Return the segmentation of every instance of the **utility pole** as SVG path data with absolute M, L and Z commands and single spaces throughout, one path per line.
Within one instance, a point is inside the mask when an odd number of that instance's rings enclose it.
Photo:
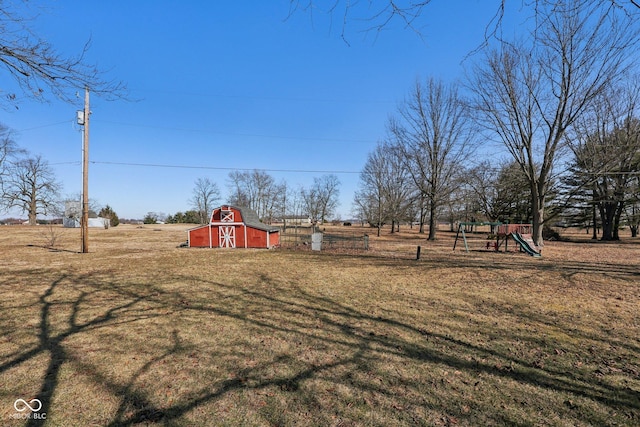
M 89 103 L 89 88 L 85 86 L 85 94 L 83 118 L 83 180 L 82 203 L 81 233 L 82 237 L 82 253 L 88 253 L 88 231 L 89 209 L 88 186 L 89 147 L 89 118 L 90 114 Z

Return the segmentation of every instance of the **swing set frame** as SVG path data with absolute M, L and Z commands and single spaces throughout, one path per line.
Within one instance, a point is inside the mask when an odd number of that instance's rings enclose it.
M 453 249 L 455 251 L 458 241 L 461 235 L 463 241 L 466 253 L 470 251 L 467 239 L 466 232 L 467 227 L 486 226 L 491 226 L 491 230 L 490 235 L 495 235 L 495 242 L 491 242 L 488 238 L 486 245 L 486 249 L 490 249 L 493 248 L 496 252 L 500 251 L 502 245 L 504 244 L 504 252 L 508 252 L 508 241 L 512 234 L 530 235 L 532 231 L 532 224 L 513 224 L 498 222 L 459 222 Z

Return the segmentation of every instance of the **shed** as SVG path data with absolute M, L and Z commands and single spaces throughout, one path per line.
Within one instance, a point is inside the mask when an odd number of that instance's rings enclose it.
M 80 201 L 68 200 L 65 203 L 65 210 L 63 220 L 63 227 L 68 228 L 81 228 L 82 204 Z M 108 229 L 111 224 L 110 219 L 100 217 L 93 211 L 89 209 L 88 227 L 93 228 L 101 228 Z
M 279 245 L 280 241 L 279 228 L 267 225 L 261 222 L 255 212 L 250 208 L 226 205 L 213 209 L 209 224 L 204 225 L 188 230 L 188 247 L 226 248 L 271 248 Z
M 101 228 L 108 229 L 111 224 L 109 218 L 98 217 L 96 218 L 89 218 L 87 225 L 90 228 Z M 77 218 L 68 218 L 64 217 L 63 220 L 63 227 L 68 228 L 81 228 L 81 220 Z

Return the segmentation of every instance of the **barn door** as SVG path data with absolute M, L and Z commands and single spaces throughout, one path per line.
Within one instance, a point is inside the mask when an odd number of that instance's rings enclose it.
M 236 244 L 235 227 L 233 226 L 219 226 L 219 248 L 235 248 Z

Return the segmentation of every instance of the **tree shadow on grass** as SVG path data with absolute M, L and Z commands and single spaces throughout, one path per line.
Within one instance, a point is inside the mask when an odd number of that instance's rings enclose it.
M 76 254 L 80 253 L 79 251 L 75 250 L 70 250 L 48 245 L 42 245 L 28 244 L 25 246 L 30 247 L 36 247 L 41 248 L 47 250 L 51 252 L 70 253 Z
M 410 391 L 405 395 L 398 395 L 388 386 L 363 379 L 363 375 L 384 356 L 410 364 L 438 366 L 475 375 L 481 374 L 600 403 L 616 411 L 624 411 L 640 417 L 640 405 L 637 392 L 629 388 L 620 387 L 577 373 L 539 366 L 506 350 L 474 344 L 455 334 L 447 334 L 425 325 L 415 325 L 395 315 L 373 315 L 348 302 L 297 286 L 284 286 L 264 272 L 245 284 L 228 284 L 196 276 L 172 275 L 155 284 L 130 282 L 116 283 L 94 275 L 63 275 L 52 282 L 38 299 L 40 314 L 37 345 L 0 365 L 0 374 L 46 352 L 49 360 L 36 397 L 42 402 L 42 412 L 50 411 L 57 391 L 61 388 L 60 375 L 63 365 L 70 363 L 81 368 L 96 383 L 110 391 L 120 402 L 107 425 L 114 427 L 147 424 L 179 425 L 185 415 L 196 408 L 218 400 L 234 391 L 275 389 L 284 394 L 297 394 L 308 380 L 322 379 L 343 387 L 351 387 L 395 401 L 402 407 L 418 407 L 426 403 L 418 398 L 424 386 L 420 377 L 411 382 L 399 375 L 386 379 Z M 218 379 L 191 390 L 188 396 L 174 403 L 161 406 L 153 403 L 153 396 L 136 386 L 140 376 L 153 374 L 156 365 L 183 353 L 186 339 L 178 328 L 171 331 L 171 346 L 158 350 L 123 383 L 104 375 L 100 368 L 79 360 L 66 349 L 65 340 L 79 334 L 90 333 L 106 326 L 125 328 L 136 322 L 162 316 L 167 313 L 240 323 L 261 334 L 274 334 L 340 352 L 324 362 L 302 362 L 296 354 L 277 354 L 237 371 L 225 379 Z M 54 326 L 55 294 L 62 285 L 78 287 L 77 296 L 71 301 L 65 327 Z M 92 292 L 110 292 L 113 297 L 86 321 L 86 310 Z M 186 293 L 168 289 L 165 283 L 197 283 L 198 288 L 207 291 L 205 300 L 200 292 Z M 465 419 L 465 414 L 448 406 L 451 401 L 431 404 L 433 409 Z M 496 409 L 495 413 L 483 415 L 492 422 L 519 424 Z M 544 316 L 521 313 L 522 322 L 549 322 Z M 44 426 L 47 420 L 29 419 L 25 426 Z M 272 375 L 281 366 L 291 367 L 291 373 Z M 594 422 L 585 414 L 573 414 L 584 422 Z M 238 348 L 223 348 L 218 351 L 234 352 Z
M 376 353 L 383 352 L 411 362 L 427 362 L 431 364 L 447 366 L 452 369 L 486 374 L 595 401 L 613 408 L 637 412 L 640 407 L 636 393 L 629 389 L 617 387 L 572 373 L 548 368 L 542 368 L 530 362 L 507 353 L 473 345 L 465 341 L 414 326 L 395 319 L 369 315 L 331 298 L 311 294 L 300 289 L 295 290 L 295 298 L 281 298 L 277 293 L 261 292 L 249 287 L 240 288 L 216 282 L 210 282 L 205 284 L 218 290 L 241 291 L 236 297 L 244 302 L 243 307 L 262 305 L 263 309 L 249 311 L 261 315 L 257 316 L 220 305 L 194 302 L 187 310 L 204 312 L 248 323 L 262 330 L 281 333 L 299 339 L 326 343 L 331 347 L 344 347 L 351 348 L 350 354 L 329 363 L 316 364 L 300 370 L 296 374 L 284 378 L 264 379 L 259 372 L 268 369 L 269 362 L 240 372 L 237 377 L 220 383 L 210 392 L 208 387 L 201 389 L 198 398 L 163 409 L 164 420 L 176 419 L 198 406 L 217 399 L 233 390 L 261 389 L 275 386 L 287 391 L 298 390 L 302 381 L 319 376 L 326 377 L 328 372 L 338 367 L 346 367 L 352 370 L 360 366 L 365 366 L 374 361 Z M 401 333 L 380 334 L 372 331 L 395 329 L 439 344 L 444 350 L 432 345 L 418 343 L 403 338 Z M 358 382 L 357 387 L 402 401 L 403 396 L 392 396 L 388 389 L 368 383 Z M 303 318 L 322 318 L 324 331 L 314 331 Z M 352 379 L 331 377 L 332 381 L 353 385 Z M 133 419 L 115 421 L 112 425 L 132 425 Z M 420 405 L 418 401 L 404 401 L 403 405 Z M 503 361 L 499 364 L 482 361 L 486 359 Z M 264 313 L 279 313 L 271 318 Z M 268 276 L 262 274 L 262 281 L 268 281 Z M 356 326 L 367 323 L 370 327 Z M 282 322 L 283 317 L 290 321 Z M 184 277 L 187 281 L 194 278 Z M 327 330 L 334 332 L 326 334 Z
M 569 285 L 579 285 L 574 277 L 581 275 L 593 275 L 597 277 L 621 281 L 632 286 L 635 294 L 640 282 L 640 269 L 634 263 L 619 263 L 603 261 L 580 261 L 576 260 L 536 259 L 524 254 L 484 251 L 472 256 L 462 253 L 455 255 L 439 253 L 431 254 L 426 254 L 419 260 L 409 257 L 396 258 L 376 253 L 362 253 L 356 256 L 344 254 L 316 253 L 304 253 L 307 262 L 323 264 L 331 260 L 347 267 L 360 266 L 364 264 L 400 269 L 425 270 L 425 281 L 432 276 L 431 272 L 443 269 L 460 269 L 480 271 L 492 271 L 503 275 L 508 278 L 516 271 L 528 273 L 533 281 L 539 273 L 556 272 L 566 279 Z
M 70 282 L 78 285 L 90 283 L 94 280 L 91 275 L 72 276 L 68 275 L 62 275 L 51 283 L 44 293 L 39 297 L 40 315 L 38 330 L 38 344 L 29 350 L 15 354 L 11 359 L 0 365 L 0 374 L 24 363 L 44 353 L 48 353 L 49 362 L 43 376 L 40 390 L 34 398 L 38 399 L 42 405 L 38 413 L 46 413 L 50 410 L 53 397 L 59 385 L 59 377 L 62 366 L 70 360 L 68 353 L 65 349 L 64 341 L 70 337 L 82 333 L 94 330 L 104 325 L 108 325 L 119 321 L 118 316 L 145 300 L 145 295 L 139 295 L 129 300 L 106 309 L 101 315 L 85 322 L 78 322 L 78 316 L 88 293 L 83 290 L 72 304 L 72 309 L 67 321 L 67 326 L 65 330 L 57 333 L 52 330 L 51 319 L 56 303 L 51 300 L 54 294 L 59 287 Z M 30 417 L 25 425 L 29 427 L 42 426 L 47 423 L 46 418 Z M 128 322 L 133 322 L 137 319 L 129 319 Z

